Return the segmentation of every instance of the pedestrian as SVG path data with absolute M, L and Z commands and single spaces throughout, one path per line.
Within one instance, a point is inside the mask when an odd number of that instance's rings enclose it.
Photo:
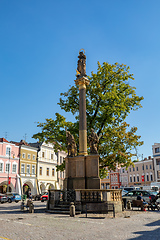
M 143 207 L 141 209 L 142 211 L 146 211 L 146 209 L 145 209 L 148 205 L 147 201 L 146 203 L 145 200 L 143 198 L 143 194 L 141 192 L 141 194 L 137 196 L 137 200 L 141 200 L 143 203 Z
M 30 190 L 29 192 L 29 199 L 33 200 L 32 199 L 32 195 Z

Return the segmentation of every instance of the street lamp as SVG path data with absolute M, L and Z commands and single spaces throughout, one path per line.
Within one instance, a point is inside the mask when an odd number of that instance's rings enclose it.
M 10 180 L 9 176 L 10 166 L 10 160 L 11 152 L 12 154 L 14 154 L 13 150 L 12 153 L 10 150 L 10 147 L 9 149 L 9 157 L 8 170 L 8 179 L 7 188 L 7 192 L 9 192 L 9 187 L 10 181 L 8 180 Z M 13 156 L 13 157 L 14 157 L 15 156 Z

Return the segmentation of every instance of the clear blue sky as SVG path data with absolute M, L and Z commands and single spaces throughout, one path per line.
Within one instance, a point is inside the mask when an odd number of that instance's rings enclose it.
M 63 114 L 56 102 L 59 102 L 60 93 L 66 91 L 74 82 L 76 72 L 78 51 L 82 48 L 86 49 L 87 61 L 87 73 L 89 76 L 92 70 L 96 72 L 98 60 L 101 64 L 105 61 L 111 63 L 119 62 L 130 66 L 130 72 L 134 74 L 135 80 L 132 85 L 136 87 L 136 94 L 145 98 L 142 103 L 143 108 L 131 113 L 127 120 L 132 126 L 137 126 L 139 135 L 144 142 L 143 146 L 139 148 L 139 153 L 145 157 L 152 155 L 152 145 L 156 142 L 160 142 L 159 126 L 160 120 L 159 104 L 160 100 L 160 14 L 160 0 L 149 1 L 151 0 L 99 0 L 83 0 L 79 1 L 73 0 L 61 0 L 57 1 L 53 0 L 16 0 L 12 1 L 8 0 L 0 0 L 0 81 L 1 85 L 0 90 L 0 137 L 5 137 L 7 131 L 7 139 L 12 140 L 19 141 L 24 138 L 26 132 L 28 142 L 33 141 L 32 135 L 39 130 L 36 126 L 36 121 L 44 122 L 46 118 L 54 118 L 55 111 Z M 64 115 L 71 121 L 71 115 Z

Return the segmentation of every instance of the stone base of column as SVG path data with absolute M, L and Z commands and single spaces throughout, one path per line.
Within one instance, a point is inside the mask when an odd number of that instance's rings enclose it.
M 98 154 L 88 155 L 86 157 L 86 189 L 100 189 L 101 187 L 101 182 L 99 176 L 99 156 Z
M 72 157 L 68 157 L 65 159 L 66 163 L 66 168 L 65 166 L 66 173 L 66 177 L 64 181 L 64 189 L 70 190 L 71 189 L 100 189 L 101 187 L 101 182 L 99 176 L 99 155 L 97 154 L 95 155 L 80 156 Z
M 86 189 L 101 189 L 101 182 L 99 178 L 89 177 L 91 178 L 86 178 Z
M 84 178 L 80 178 L 74 177 L 76 178 L 66 178 L 64 181 L 64 191 L 65 189 L 70 190 L 81 189 L 85 189 L 85 178 L 83 177 Z

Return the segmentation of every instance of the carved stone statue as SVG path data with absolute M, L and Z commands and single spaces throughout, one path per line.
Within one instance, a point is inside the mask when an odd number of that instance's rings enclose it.
M 73 157 L 77 155 L 77 148 L 74 137 L 73 136 L 69 131 L 66 131 L 67 146 L 68 156 L 69 157 Z
M 97 149 L 97 145 L 99 141 L 98 135 L 94 132 L 93 128 L 91 128 L 91 133 L 88 138 L 89 139 L 90 153 L 93 154 L 97 154 L 98 153 Z
M 78 58 L 79 58 L 78 62 L 77 71 L 78 76 L 87 76 L 86 73 L 86 56 L 83 51 L 80 51 L 79 54 Z

